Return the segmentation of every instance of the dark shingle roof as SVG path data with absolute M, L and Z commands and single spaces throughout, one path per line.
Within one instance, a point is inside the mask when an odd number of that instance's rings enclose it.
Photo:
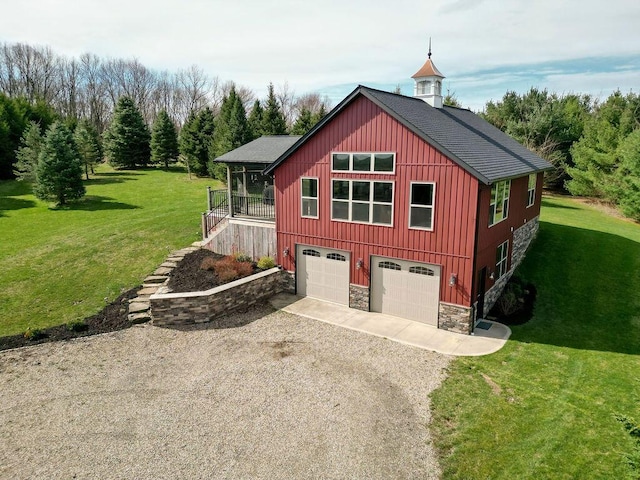
M 348 105 L 359 95 L 365 96 L 416 134 L 484 183 L 489 184 L 499 180 L 516 177 L 549 169 L 551 165 L 516 141 L 469 110 L 451 107 L 435 108 L 420 99 L 359 86 L 306 135 L 297 142 L 266 170 L 269 174 L 312 135 Z
M 226 163 L 255 163 L 268 165 L 274 162 L 298 140 L 302 137 L 298 136 L 279 135 L 277 136 L 263 136 L 216 158 L 214 161 Z

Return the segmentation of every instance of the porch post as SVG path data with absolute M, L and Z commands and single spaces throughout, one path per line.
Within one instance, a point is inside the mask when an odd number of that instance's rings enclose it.
M 228 202 L 229 216 L 232 217 L 234 216 L 232 189 L 232 179 L 231 168 L 228 164 L 227 167 L 227 177 L 228 193 L 227 191 L 228 198 Z
M 207 201 L 208 211 L 210 211 L 212 210 L 211 191 L 211 187 L 209 186 L 207 186 Z

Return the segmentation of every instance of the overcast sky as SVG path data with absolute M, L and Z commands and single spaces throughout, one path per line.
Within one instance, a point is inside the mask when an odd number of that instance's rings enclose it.
M 103 57 L 136 58 L 149 68 L 172 71 L 195 64 L 211 75 L 252 88 L 262 98 L 270 81 L 279 86 L 285 82 L 298 94 L 314 91 L 329 96 L 335 105 L 358 84 L 390 90 L 400 83 L 403 93 L 412 95 L 412 76 L 426 60 L 428 37 L 432 37 L 433 61 L 445 76 L 444 88 L 455 94 L 463 106 L 479 111 L 488 100 L 500 100 L 507 90 L 526 92 L 532 85 L 561 93 L 588 93 L 605 97 L 618 88 L 624 92 L 640 90 L 640 0 L 396 0 L 392 1 L 366 0 L 227 0 L 15 0 L 2 5 L 0 20 L 0 42 L 50 46 L 57 53 L 75 57 L 87 51 Z

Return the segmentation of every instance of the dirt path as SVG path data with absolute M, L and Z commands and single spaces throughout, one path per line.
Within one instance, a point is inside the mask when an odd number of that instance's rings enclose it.
M 273 313 L 266 307 L 228 318 L 228 325 L 241 324 L 237 328 L 173 330 L 144 325 L 103 335 L 0 352 L 0 478 L 127 478 L 148 479 L 171 478 L 439 478 L 439 471 L 426 426 L 429 421 L 428 393 L 440 384 L 447 357 L 280 312 Z

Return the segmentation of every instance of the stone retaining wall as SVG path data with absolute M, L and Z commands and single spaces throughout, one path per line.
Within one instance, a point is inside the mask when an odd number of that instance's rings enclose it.
M 164 326 L 173 325 L 185 325 L 208 322 L 217 317 L 241 308 L 245 308 L 283 291 L 289 291 L 290 275 L 286 272 L 276 267 L 206 291 L 196 292 L 168 293 L 167 288 L 163 287 L 150 297 L 151 313 L 154 325 Z

